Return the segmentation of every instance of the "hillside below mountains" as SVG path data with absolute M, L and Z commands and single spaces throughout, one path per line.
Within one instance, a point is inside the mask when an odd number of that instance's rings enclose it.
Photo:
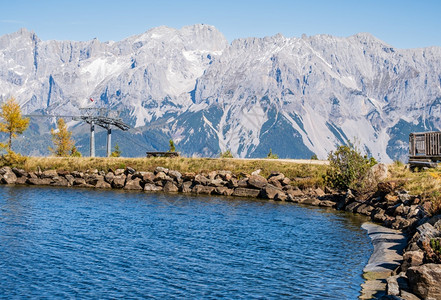
M 356 141 L 363 150 L 380 160 L 386 162 L 396 159 L 406 160 L 409 132 L 439 130 L 441 126 L 441 47 L 414 49 L 397 49 L 367 33 L 346 37 L 322 35 L 287 38 L 279 34 L 271 37 L 237 39 L 230 44 L 215 27 L 207 25 L 193 25 L 178 30 L 162 26 L 118 42 L 101 42 L 95 39 L 87 42 L 65 41 L 41 41 L 36 34 L 25 29 L 0 37 L 0 102 L 13 95 L 20 102 L 24 114 L 47 115 L 47 118 L 32 117 L 30 129 L 13 144 L 22 153 L 46 156 L 55 114 L 67 116 L 85 113 L 79 108 L 105 108 L 117 113 L 134 128 L 127 132 L 114 131 L 116 140 L 125 156 L 144 156 L 146 151 L 164 151 L 168 149 L 168 140 L 173 139 L 179 151 L 186 156 L 218 156 L 220 152 L 229 149 L 236 157 L 265 157 L 270 149 L 282 158 L 310 158 L 314 153 L 320 158 L 326 158 L 328 152 L 348 140 Z M 87 156 L 89 145 L 89 126 L 71 120 L 69 124 L 81 152 Z M 97 133 L 96 151 L 103 156 L 105 149 L 105 131 Z

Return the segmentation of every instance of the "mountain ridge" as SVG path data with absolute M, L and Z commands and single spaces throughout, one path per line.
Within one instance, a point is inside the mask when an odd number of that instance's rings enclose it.
M 16 96 L 25 113 L 39 112 L 46 114 L 78 114 L 80 107 L 99 106 L 121 111 L 123 119 L 136 128 L 131 134 L 144 144 L 147 135 L 164 136 L 164 140 L 172 137 L 181 151 L 187 155 L 215 156 L 229 148 L 238 157 L 262 157 L 271 149 L 282 157 L 309 158 L 313 153 L 323 158 L 339 144 L 356 139 L 363 150 L 380 160 L 405 159 L 408 133 L 412 130 L 438 130 L 441 126 L 439 115 L 441 108 L 441 47 L 397 49 L 368 33 L 360 33 L 345 38 L 328 35 L 305 36 L 288 38 L 280 34 L 262 38 L 240 38 L 229 43 L 214 26 L 198 24 L 177 29 L 161 26 L 116 42 L 101 42 L 95 39 L 86 42 L 60 41 L 41 41 L 35 33 L 23 29 L 0 38 L 0 101 Z M 87 148 L 87 127 L 72 123 L 72 128 L 83 142 L 83 150 Z M 49 132 L 39 129 L 34 134 L 47 135 Z M 149 141 L 145 146 L 155 149 L 155 142 Z M 33 149 L 32 153 L 44 154 L 45 150 Z M 138 150 L 129 155 L 142 155 Z M 88 98 L 96 99 L 92 104 Z

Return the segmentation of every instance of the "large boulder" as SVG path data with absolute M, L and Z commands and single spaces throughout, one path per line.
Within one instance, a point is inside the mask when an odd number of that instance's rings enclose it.
M 200 185 L 204 185 L 204 186 L 209 184 L 210 180 L 206 177 L 200 174 L 197 174 L 194 178 L 194 180 L 195 184 Z
M 174 180 L 179 183 L 182 181 L 182 174 L 180 172 L 173 170 L 169 170 L 168 175 L 170 177 Z
M 142 180 L 146 183 L 154 183 L 155 175 L 153 172 L 140 172 L 140 173 L 142 176 Z
M 126 176 L 123 174 L 119 174 L 121 175 L 116 175 L 113 179 L 112 184 L 111 182 L 112 188 L 120 189 L 124 187 L 125 186 Z
M 50 184 L 52 180 L 49 178 L 42 178 L 44 179 L 38 178 L 34 178 L 32 177 L 27 179 L 26 183 L 30 185 L 48 185 Z
M 267 185 L 267 180 L 263 177 L 259 175 L 251 175 L 248 179 L 248 186 L 251 188 L 261 189 L 262 188 L 266 185 Z
M 7 184 L 13 184 L 16 182 L 17 178 L 16 174 L 14 173 L 10 167 L 3 167 L 0 169 L 1 181 L 2 183 Z
M 51 178 L 58 177 L 58 174 L 56 170 L 47 170 L 43 171 L 40 177 L 43 178 Z
M 141 185 L 141 180 L 140 178 L 136 178 L 134 179 L 130 179 L 126 180 L 126 182 L 123 188 L 125 190 L 143 190 L 143 187 Z M 115 183 L 115 180 L 114 181 Z
M 201 184 L 197 184 L 192 188 L 192 192 L 196 194 L 211 194 L 215 189 L 215 187 L 207 186 Z
M 107 189 L 111 188 L 111 184 L 107 182 L 104 180 L 100 180 L 95 184 L 95 188 L 106 189 Z
M 233 178 L 232 172 L 230 171 L 222 170 L 217 172 L 218 174 L 217 176 L 221 178 L 222 180 L 227 181 L 228 181 Z
M 441 264 L 426 264 L 419 266 L 411 267 L 407 270 L 406 274 L 409 280 L 409 285 L 414 294 L 424 299 L 432 300 L 436 300 L 441 299 Z
M 29 173 L 22 169 L 16 168 L 12 168 L 12 170 L 17 177 L 28 177 L 29 175 Z
M 179 189 L 178 188 L 175 183 L 174 183 L 171 181 L 167 181 L 163 188 L 163 191 L 169 193 L 179 192 L 178 191 Z
M 276 196 L 280 193 L 281 193 L 285 194 L 283 190 L 270 184 L 265 185 L 260 191 L 259 197 L 267 199 L 275 199 Z
M 151 183 L 146 183 L 144 186 L 144 191 L 151 192 L 162 191 L 162 187 Z
M 239 188 L 234 189 L 234 191 L 232 195 L 238 197 L 247 197 L 254 198 L 258 196 L 261 190 L 238 187 Z
M 232 195 L 234 191 L 233 189 L 230 189 L 227 187 L 222 186 L 224 187 L 216 187 L 214 191 L 213 190 L 213 194 L 219 195 L 230 196 Z
M 416 250 L 418 251 L 408 251 L 403 254 L 403 262 L 401 266 L 401 271 L 405 272 L 411 267 L 418 266 L 423 264 L 424 256 L 424 252 L 420 250 Z
M 180 187 L 180 191 L 184 193 L 190 193 L 192 190 L 193 182 L 191 181 L 185 181 L 185 183 L 184 181 Z

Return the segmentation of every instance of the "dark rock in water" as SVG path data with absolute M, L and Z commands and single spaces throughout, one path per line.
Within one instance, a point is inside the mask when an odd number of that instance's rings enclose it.
M 371 206 L 367 204 L 363 203 L 364 204 L 360 204 L 356 209 L 356 211 L 357 213 L 365 215 L 370 216 L 372 211 L 374 210 L 374 207 Z
M 125 190 L 143 190 L 143 189 L 140 182 L 141 182 L 141 180 L 140 178 L 137 178 L 133 179 L 127 180 L 123 188 Z M 114 181 L 115 183 L 115 180 Z
M 51 183 L 49 184 L 52 186 L 65 186 L 65 187 L 69 186 L 69 184 L 67 180 L 63 177 L 56 177 L 54 178 L 53 178 Z
M 115 176 L 116 175 L 112 172 L 108 172 L 104 177 L 104 180 L 110 184 L 112 183 Z
M 192 190 L 193 182 L 191 181 L 185 181 L 185 183 L 184 181 L 180 187 L 180 191 L 184 193 L 190 193 Z
M 75 178 L 73 184 L 75 186 L 81 185 L 85 185 L 86 183 L 85 179 L 83 178 Z
M 38 178 L 28 178 L 26 182 L 27 184 L 32 185 L 49 185 L 51 183 L 51 179 L 49 178 L 42 178 L 44 179 Z
M 320 204 L 319 205 L 319 206 L 324 207 L 333 207 L 337 204 L 335 202 L 328 200 L 321 200 Z
M 227 196 L 231 196 L 233 194 L 234 190 L 232 189 L 226 188 L 228 187 L 216 187 L 213 193 L 214 194 Z
M 179 189 L 178 188 L 173 182 L 169 181 L 167 181 L 163 188 L 163 191 L 166 192 L 178 192 Z
M 69 184 L 69 186 L 72 186 L 74 182 L 74 178 L 75 179 L 71 174 L 67 174 L 66 176 L 65 174 L 65 177 Z
M 278 193 L 284 193 L 282 189 L 276 187 L 270 184 L 268 184 L 260 190 L 260 192 L 259 197 L 267 199 L 274 199 Z
M 95 188 L 107 189 L 111 188 L 111 184 L 103 180 L 99 180 L 95 185 Z
M 205 186 L 206 185 L 197 184 L 192 188 L 192 192 L 198 194 L 210 194 L 214 191 L 215 187 Z
M 263 177 L 259 175 L 251 175 L 248 179 L 248 186 L 251 188 L 261 189 L 262 188 L 267 184 L 267 180 Z
M 115 176 L 112 182 L 112 188 L 120 189 L 124 187 L 125 183 L 126 177 L 125 175 L 118 175 L 116 176 Z
M 17 177 L 17 181 L 16 179 L 15 184 L 22 185 L 28 184 L 27 183 L 27 179 L 29 178 L 25 177 Z
M 233 196 L 242 197 L 249 197 L 254 198 L 258 196 L 260 192 L 260 190 L 255 189 L 243 188 L 239 187 L 235 189 L 234 188 Z
M 307 198 L 300 202 L 301 203 L 307 205 L 318 206 L 322 203 L 321 202 L 319 199 L 312 197 L 314 198 Z
M 151 183 L 146 183 L 144 187 L 144 191 L 151 192 L 162 191 L 162 187 L 156 185 Z
M 437 264 L 426 264 L 419 266 L 411 267 L 407 270 L 406 274 L 409 280 L 409 285 L 413 293 L 418 296 L 424 299 L 441 299 L 441 265 Z
M 357 208 L 360 206 L 360 203 L 356 202 L 353 202 L 349 204 L 345 207 L 345 210 L 349 212 L 353 212 L 355 213 Z
M 282 192 L 278 192 L 274 198 L 275 201 L 286 201 L 288 197 L 285 192 L 281 191 Z
M 17 178 L 16 174 L 14 173 L 10 167 L 2 167 L 0 170 L 1 179 L 1 183 L 6 184 L 13 184 L 16 182 Z
M 90 175 L 86 175 L 85 178 L 86 183 L 92 185 L 96 185 L 97 182 L 105 179 L 104 178 L 104 177 L 97 174 L 92 174 Z

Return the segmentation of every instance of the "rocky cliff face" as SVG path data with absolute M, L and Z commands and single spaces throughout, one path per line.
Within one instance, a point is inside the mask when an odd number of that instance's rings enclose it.
M 194 25 L 178 30 L 166 27 L 158 27 L 119 42 L 101 42 L 41 41 L 35 34 L 24 29 L 18 32 L 0 37 L 0 96 L 3 101 L 14 95 L 22 105 L 24 112 L 65 115 L 79 114 L 79 107 L 103 107 L 120 111 L 123 118 L 135 128 L 126 138 L 135 139 L 140 147 L 121 146 L 127 155 L 143 155 L 144 150 L 167 149 L 167 139 L 173 138 L 179 150 L 185 154 L 214 156 L 228 149 L 240 157 L 265 157 L 270 148 L 281 157 L 308 158 L 315 153 L 322 159 L 339 144 L 356 139 L 362 148 L 380 160 L 403 159 L 407 153 L 408 134 L 414 131 L 437 130 L 441 128 L 441 47 L 418 49 L 396 49 L 368 34 L 359 34 L 346 38 L 324 35 L 296 38 L 288 38 L 278 35 L 272 37 L 239 39 L 229 45 L 223 35 L 212 26 Z M 83 152 L 87 153 L 87 129 L 71 123 Z M 39 118 L 32 129 L 34 134 L 45 135 L 48 131 Z M 46 149 L 34 150 L 26 139 L 19 144 L 33 153 Z

